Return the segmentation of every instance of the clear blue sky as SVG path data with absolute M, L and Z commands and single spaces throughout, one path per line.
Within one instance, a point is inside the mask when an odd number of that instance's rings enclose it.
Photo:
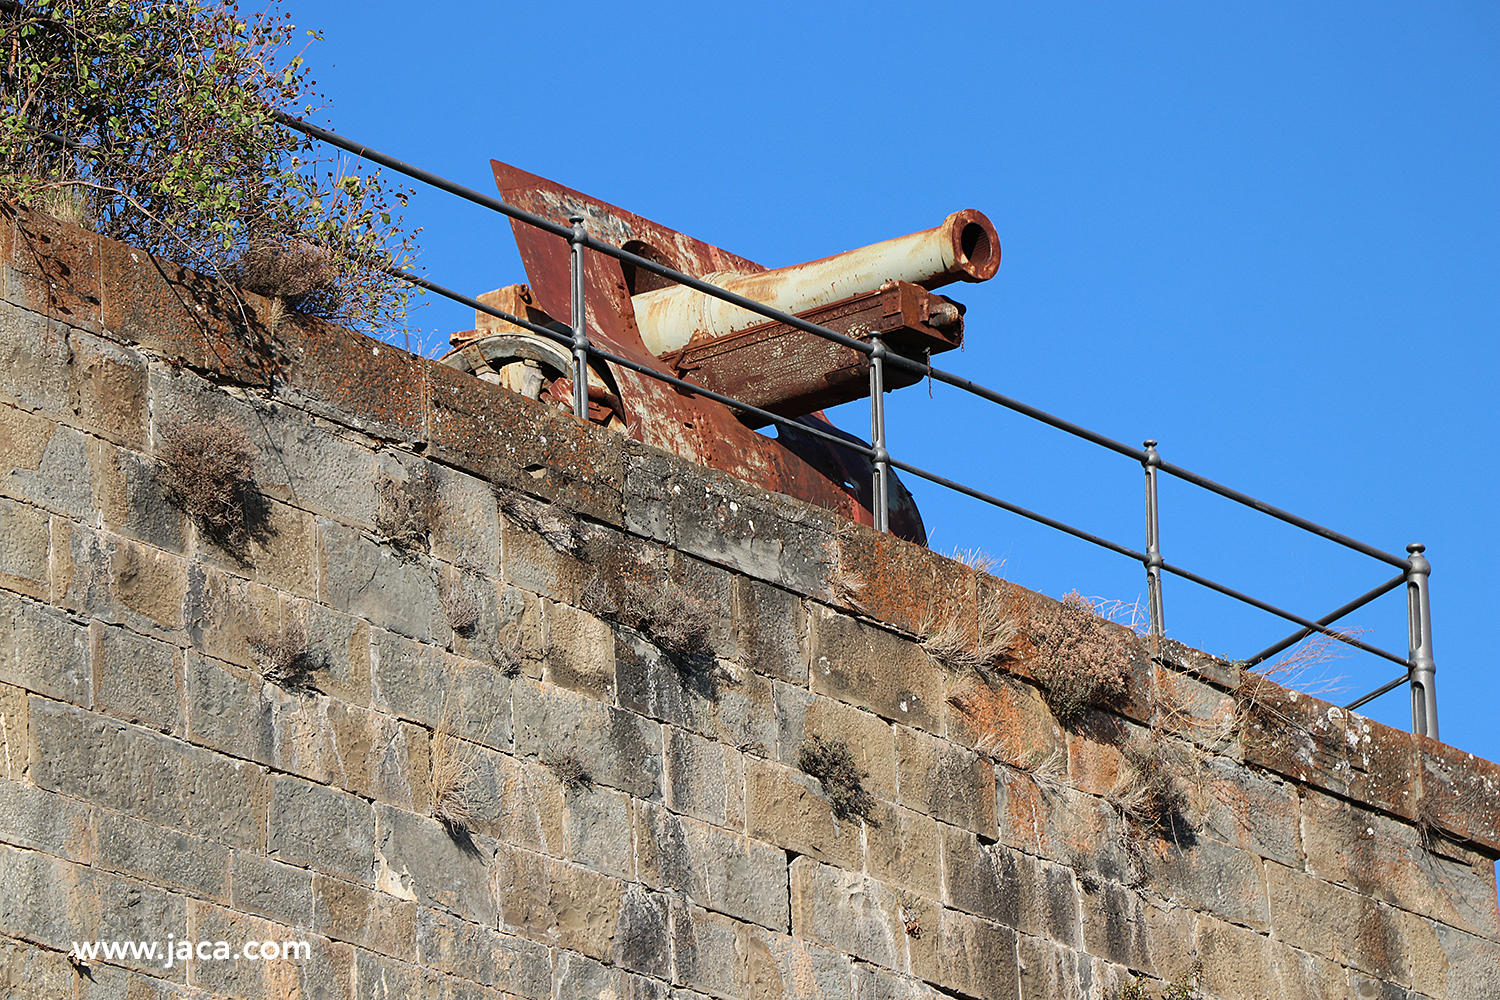
M 701 4 L 287 2 L 295 20 L 328 36 L 308 52 L 335 127 L 358 140 L 488 192 L 490 157 L 514 163 L 770 266 L 800 262 L 931 226 L 963 206 L 986 211 L 1001 232 L 1004 265 L 991 283 L 949 290 L 968 306 L 966 351 L 943 356 L 945 367 L 1130 444 L 1159 438 L 1163 457 L 1393 552 L 1416 540 L 1429 546 L 1441 728 L 1446 742 L 1500 760 L 1495 677 L 1499 538 L 1500 14 L 1493 4 L 849 4 L 768 3 L 719 9 Z M 1143 544 L 1140 466 L 941 387 L 896 392 L 889 405 L 895 454 L 1135 548 Z M 1314 618 L 1391 576 L 1384 566 L 1168 479 L 1161 488 L 1166 559 Z M 935 549 L 981 548 L 1005 560 L 1005 577 L 1054 597 L 1070 590 L 1133 602 L 1145 589 L 1140 566 L 957 496 L 916 486 Z M 430 189 L 415 197 L 406 220 L 421 227 L 429 277 L 472 294 L 525 279 L 505 220 Z M 1168 577 L 1165 600 L 1169 635 L 1230 658 L 1246 657 L 1292 630 L 1279 621 Z M 1405 614 L 1399 591 L 1351 618 L 1371 642 L 1405 655 Z M 1333 664 L 1347 701 L 1400 671 L 1362 654 Z M 414 314 L 413 325 L 442 334 L 472 326 L 472 313 L 438 300 Z M 1366 709 L 1381 722 L 1410 726 L 1404 688 Z M 852 404 L 834 416 L 847 429 L 867 434 L 867 406 Z

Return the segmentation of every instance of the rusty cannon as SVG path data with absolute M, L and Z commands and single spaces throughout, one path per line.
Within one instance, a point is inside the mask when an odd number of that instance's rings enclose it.
M 803 264 L 771 269 L 520 169 L 491 161 L 501 195 L 512 205 L 561 222 L 581 216 L 591 236 L 636 255 L 862 342 L 878 336 L 889 351 L 920 362 L 962 344 L 964 307 L 932 290 L 959 281 L 986 281 L 1000 264 L 999 236 L 984 214 L 970 209 L 952 214 L 937 227 Z M 860 439 L 832 427 L 822 409 L 869 396 L 869 355 L 728 303 L 602 253 L 586 253 L 583 270 L 588 340 L 620 357 L 852 442 Z M 625 367 L 596 360 L 589 366 L 587 396 L 590 420 L 765 488 L 873 523 L 872 465 L 866 456 L 781 424 L 774 439 L 754 430 L 768 422 L 747 411 L 675 387 Z M 446 363 L 540 401 L 573 408 L 572 360 L 567 346 L 480 312 L 474 330 L 454 334 Z M 529 281 L 479 296 L 481 302 L 538 325 L 568 332 L 561 320 L 571 315 L 570 245 L 558 237 L 515 220 L 511 224 Z M 908 492 L 892 476 L 889 525 L 894 534 L 925 544 L 925 528 Z M 901 367 L 885 367 L 886 390 L 914 384 L 920 376 Z

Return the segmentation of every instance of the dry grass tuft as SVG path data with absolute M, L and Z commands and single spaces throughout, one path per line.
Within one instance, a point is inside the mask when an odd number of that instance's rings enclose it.
M 305 686 L 312 668 L 309 653 L 309 643 L 305 626 L 297 618 L 287 618 L 274 632 L 257 627 L 246 634 L 245 642 L 266 680 L 285 688 L 295 688 Z
M 613 594 L 596 573 L 586 584 L 580 599 L 582 609 L 596 616 L 634 630 L 671 657 L 678 658 L 709 654 L 712 650 L 709 640 L 716 616 L 706 603 L 689 595 L 670 578 L 653 585 L 626 579 Z
M 1314 633 L 1294 646 L 1279 659 L 1269 665 L 1259 666 L 1254 672 L 1287 688 L 1301 691 L 1312 696 L 1328 698 L 1346 692 L 1346 686 L 1341 684 L 1346 679 L 1343 675 L 1328 676 L 1331 662 L 1348 657 L 1353 648 L 1334 637 L 1323 633 Z M 1332 631 L 1349 638 L 1359 638 L 1369 630 L 1358 627 L 1344 627 Z
M 1124 694 L 1130 670 L 1129 646 L 1115 626 L 1097 613 L 1093 602 L 1073 590 L 1057 604 L 1048 604 L 1034 614 L 1025 629 L 1037 653 L 1030 668 L 1045 699 L 1060 723 L 1065 726 L 1075 726 L 1090 709 L 1112 703 Z
M 497 501 L 499 509 L 513 523 L 540 534 L 550 547 L 560 553 L 573 553 L 582 540 L 579 526 L 575 521 L 559 516 L 551 505 L 539 502 L 498 484 L 492 484 L 491 489 Z
M 820 780 L 834 813 L 841 820 L 856 815 L 870 819 L 875 806 L 875 800 L 861 785 L 863 777 L 845 741 L 841 739 L 826 740 L 817 735 L 809 735 L 798 749 L 797 764 L 800 770 Z
M 522 672 L 521 645 L 521 637 L 519 631 L 509 644 L 503 645 L 497 641 L 491 648 L 491 660 L 501 671 L 504 676 L 511 678 L 518 676 Z
M 919 627 L 921 645 L 931 655 L 953 669 L 983 674 L 987 670 L 1015 656 L 1021 634 L 1020 621 L 1011 611 L 1008 603 L 996 588 L 984 588 L 977 603 L 977 620 L 972 624 L 966 621 L 949 604 L 933 602 Z
M 571 751 L 565 751 L 543 762 L 564 785 L 566 789 L 573 790 L 591 784 L 591 777 L 587 769 L 577 754 Z
M 376 485 L 377 508 L 375 522 L 376 528 L 382 537 L 404 551 L 426 551 L 431 535 L 441 520 L 442 506 L 435 478 L 426 465 L 417 465 L 408 471 L 408 478 L 403 482 L 383 473 Z
M 451 836 L 461 836 L 468 833 L 470 815 L 469 796 L 477 750 L 457 737 L 452 731 L 451 700 L 445 697 L 443 712 L 431 735 L 430 753 L 433 799 L 433 816 L 442 823 Z
M 340 274 L 337 262 L 328 251 L 305 241 L 280 242 L 261 239 L 252 241 L 238 261 L 229 269 L 228 276 L 239 287 L 272 298 L 274 312 L 290 309 L 301 314 L 333 319 L 340 316 L 345 305 L 339 282 Z
M 462 587 L 461 583 L 455 583 L 442 598 L 443 613 L 454 632 L 465 635 L 472 631 L 479 621 L 481 609 L 477 600 L 472 594 Z
M 157 478 L 168 502 L 182 510 L 207 534 L 221 544 L 236 546 L 244 542 L 252 527 L 252 513 L 258 498 L 252 477 L 257 451 L 243 430 L 222 423 L 192 424 L 179 422 L 162 427 L 163 442 L 157 450 Z
M 1190 798 L 1186 778 L 1188 764 L 1182 752 L 1170 746 L 1154 733 L 1151 737 L 1133 737 L 1121 749 L 1124 762 L 1109 798 L 1121 814 L 1135 826 L 1161 835 L 1174 837 L 1185 824 L 1190 805 Z

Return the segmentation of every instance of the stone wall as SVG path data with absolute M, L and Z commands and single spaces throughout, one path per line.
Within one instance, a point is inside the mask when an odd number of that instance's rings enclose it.
M 310 320 L 263 328 L 264 302 L 224 303 L 200 279 L 79 231 L 27 216 L 0 226 L 0 744 L 0 997 L 657 998 L 1116 998 L 1139 978 L 1150 996 L 1177 981 L 1209 997 L 1500 997 L 1495 861 L 1500 845 L 1500 768 L 1268 684 L 1245 683 L 1236 667 L 1169 643 L 1137 647 L 1128 697 L 1070 730 L 1057 726 L 1021 655 L 987 680 L 943 665 L 916 640 L 935 615 L 972 629 L 994 600 L 1024 620 L 1044 599 L 811 506 L 759 491 L 377 342 Z M 220 544 L 164 500 L 158 470 L 164 440 L 184 426 L 238 427 L 255 447 L 256 512 L 245 539 Z M 1174 750 L 1191 800 L 1167 833 L 1120 810 L 1122 751 L 1134 736 Z M 70 960 L 75 941 L 167 941 L 308 941 L 310 955 L 269 961 Z M 848 741 L 874 803 L 865 817 L 836 817 L 821 783 L 798 769 L 798 750 L 811 735 Z M 708 610 L 708 652 L 664 653 L 665 633 L 617 608 L 639 595 L 678 595 Z M 305 627 L 310 674 L 276 683 L 247 637 L 291 624 Z M 426 479 L 437 497 L 418 534 L 391 543 L 390 497 L 415 496 Z M 466 600 L 480 610 L 473 628 L 451 627 Z

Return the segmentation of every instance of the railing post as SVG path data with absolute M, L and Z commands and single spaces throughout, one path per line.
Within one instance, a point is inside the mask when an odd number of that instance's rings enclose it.
M 587 331 L 584 273 L 584 216 L 574 214 L 568 219 L 572 225 L 571 248 L 571 276 L 572 282 L 571 313 L 572 341 L 574 360 L 573 383 L 573 398 L 575 415 L 584 420 L 588 420 L 588 363 L 589 343 Z
M 1428 736 L 1435 740 L 1439 738 L 1435 685 L 1435 664 L 1432 647 L 1429 589 L 1430 564 L 1423 554 L 1426 547 L 1418 542 L 1406 546 L 1409 554 L 1406 576 L 1408 600 L 1409 660 L 1408 664 L 1412 703 L 1412 729 L 1414 733 Z
M 870 356 L 871 434 L 873 452 L 872 511 L 874 526 L 878 531 L 889 532 L 889 454 L 886 448 L 885 419 L 883 399 L 884 391 L 884 361 L 887 351 L 882 339 L 878 336 L 871 336 L 872 351 Z
M 1164 563 L 1160 553 L 1157 471 L 1161 463 L 1155 440 L 1145 440 L 1144 445 L 1145 451 L 1143 462 L 1145 478 L 1146 559 L 1144 563 L 1147 572 L 1149 625 L 1151 635 L 1164 636 L 1161 569 Z

